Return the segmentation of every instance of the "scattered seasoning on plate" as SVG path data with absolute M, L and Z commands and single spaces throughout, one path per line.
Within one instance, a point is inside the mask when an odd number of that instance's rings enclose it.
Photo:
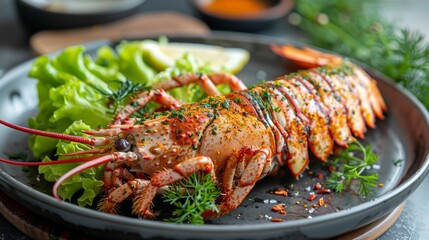
M 262 201 L 266 204 L 271 203 L 278 203 L 278 201 L 274 199 L 266 199 Z
M 314 200 L 316 197 L 317 196 L 313 193 L 310 193 L 310 194 L 307 200 L 310 201 Z
M 320 189 L 316 192 L 319 194 L 326 194 L 331 193 L 331 190 L 329 189 L 322 188 L 324 189 Z
M 283 215 L 286 214 L 285 208 L 288 207 L 284 204 L 275 204 L 277 205 L 273 205 L 272 210 L 272 211 L 277 212 Z
M 272 218 L 271 221 L 274 222 L 283 222 L 284 220 L 280 218 Z
M 282 189 L 281 188 L 277 189 L 274 193 L 276 195 L 282 195 L 286 197 L 288 197 L 288 190 L 286 189 Z
M 315 190 L 319 190 L 323 187 L 322 186 L 319 182 L 317 183 L 316 183 L 313 189 Z

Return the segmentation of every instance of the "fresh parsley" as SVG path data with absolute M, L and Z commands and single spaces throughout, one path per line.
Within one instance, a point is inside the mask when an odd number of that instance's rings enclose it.
M 341 193 L 345 189 L 349 188 L 352 181 L 359 181 L 359 187 L 356 192 L 360 195 L 365 196 L 370 194 L 371 190 L 377 186 L 378 178 L 378 174 L 374 173 L 370 174 L 365 171 L 369 170 L 378 160 L 378 156 L 372 150 L 371 146 L 364 146 L 357 141 L 350 144 L 347 148 L 343 149 L 334 155 L 333 159 L 328 162 L 333 169 L 334 169 L 326 181 L 328 188 L 329 188 Z
M 176 208 L 172 213 L 172 218 L 164 220 L 168 222 L 198 224 L 204 224 L 204 220 L 202 214 L 207 211 L 213 211 L 220 212 L 215 202 L 216 198 L 220 193 L 215 184 L 212 180 L 209 174 L 194 173 L 182 181 L 174 183 L 168 188 L 163 196 L 164 201 L 174 206 Z

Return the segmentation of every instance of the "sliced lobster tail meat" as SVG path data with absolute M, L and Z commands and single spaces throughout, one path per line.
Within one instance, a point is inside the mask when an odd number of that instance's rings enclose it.
M 349 77 L 346 79 L 352 79 L 348 81 L 351 86 L 351 87 L 357 94 L 358 99 L 359 97 L 361 109 L 361 114 L 367 126 L 371 127 L 369 128 L 374 128 L 375 126 L 375 117 L 374 113 L 372 109 L 371 103 L 368 96 L 368 92 L 366 88 L 363 85 L 356 81 L 354 77 Z
M 282 156 L 285 144 L 285 135 L 284 137 L 285 132 L 281 132 L 275 125 L 271 118 L 270 118 L 261 98 L 257 91 L 254 90 L 256 89 L 252 89 L 241 92 L 242 95 L 249 100 L 256 111 L 257 115 L 256 117 L 267 127 L 270 129 L 274 137 L 276 145 L 274 156 L 281 162 L 283 158 Z
M 345 77 L 353 73 L 348 67 L 340 66 L 342 67 L 324 67 L 317 70 L 311 70 L 320 75 L 321 75 L 340 99 L 342 104 L 345 106 L 347 114 L 347 121 L 350 128 L 353 134 L 354 135 L 362 139 L 366 128 L 365 123 L 361 113 L 362 112 L 360 102 L 358 96 L 352 91 L 348 82 L 350 80 Z
M 328 114 L 330 121 L 329 126 L 328 124 L 329 131 L 334 141 L 339 145 L 344 147 L 347 146 L 351 138 L 351 132 L 349 127 L 347 123 L 347 116 L 345 108 L 339 100 L 339 96 L 333 91 L 323 77 L 318 74 L 311 71 L 305 72 L 300 72 L 299 76 L 304 81 L 311 83 L 316 90 L 318 95 L 320 96 L 321 101 L 328 109 Z
M 354 81 L 358 81 L 364 86 L 368 93 L 368 97 L 372 107 L 373 111 L 378 118 L 383 119 L 384 119 L 383 111 L 386 111 L 387 109 L 386 105 L 376 85 L 376 82 L 366 73 L 361 69 L 354 65 L 350 63 L 346 63 L 352 67 L 353 71 L 356 76 Z
M 334 143 L 328 131 L 328 118 L 323 112 L 320 106 L 308 89 L 300 82 L 294 78 L 289 76 L 284 76 L 280 79 L 278 79 L 273 83 L 279 91 L 283 94 L 291 96 L 291 98 L 297 102 L 301 111 L 308 121 L 307 123 L 303 121 L 301 122 L 306 123 L 305 127 L 309 132 L 307 141 L 310 149 L 315 156 L 319 159 L 325 161 L 331 153 L 334 145 Z
M 286 145 L 288 150 L 287 163 L 292 174 L 297 177 L 301 174 L 308 165 L 309 161 L 308 150 L 308 145 L 307 138 L 308 134 L 305 126 L 297 115 L 295 109 L 286 97 L 278 90 L 274 86 L 270 87 L 266 86 L 270 96 L 271 112 L 271 116 L 277 122 L 281 124 L 276 127 L 282 128 L 287 131 L 288 135 L 286 138 Z

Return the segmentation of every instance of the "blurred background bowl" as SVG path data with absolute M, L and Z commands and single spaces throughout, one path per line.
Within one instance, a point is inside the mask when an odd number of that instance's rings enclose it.
M 61 29 L 81 27 L 104 23 L 120 19 L 128 16 L 136 12 L 138 8 L 145 0 L 15 0 L 16 8 L 19 16 L 22 22 L 31 33 L 43 30 L 52 29 Z
M 294 0 L 193 0 L 192 2 L 194 7 L 200 14 L 202 18 L 212 29 L 223 30 L 247 32 L 253 32 L 267 27 L 278 20 L 284 17 L 294 7 Z

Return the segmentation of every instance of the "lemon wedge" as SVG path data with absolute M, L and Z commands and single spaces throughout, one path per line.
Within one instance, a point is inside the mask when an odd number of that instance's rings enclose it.
M 235 74 L 239 72 L 247 63 L 249 61 L 250 55 L 247 50 L 239 48 L 224 48 L 219 46 L 191 43 L 166 43 L 164 44 L 153 41 L 146 41 L 142 43 L 142 48 L 144 49 L 146 62 L 157 71 L 161 71 L 175 64 L 175 60 L 182 57 L 186 53 L 190 54 L 200 62 L 204 64 L 208 63 L 214 70 L 218 71 L 223 70 Z

